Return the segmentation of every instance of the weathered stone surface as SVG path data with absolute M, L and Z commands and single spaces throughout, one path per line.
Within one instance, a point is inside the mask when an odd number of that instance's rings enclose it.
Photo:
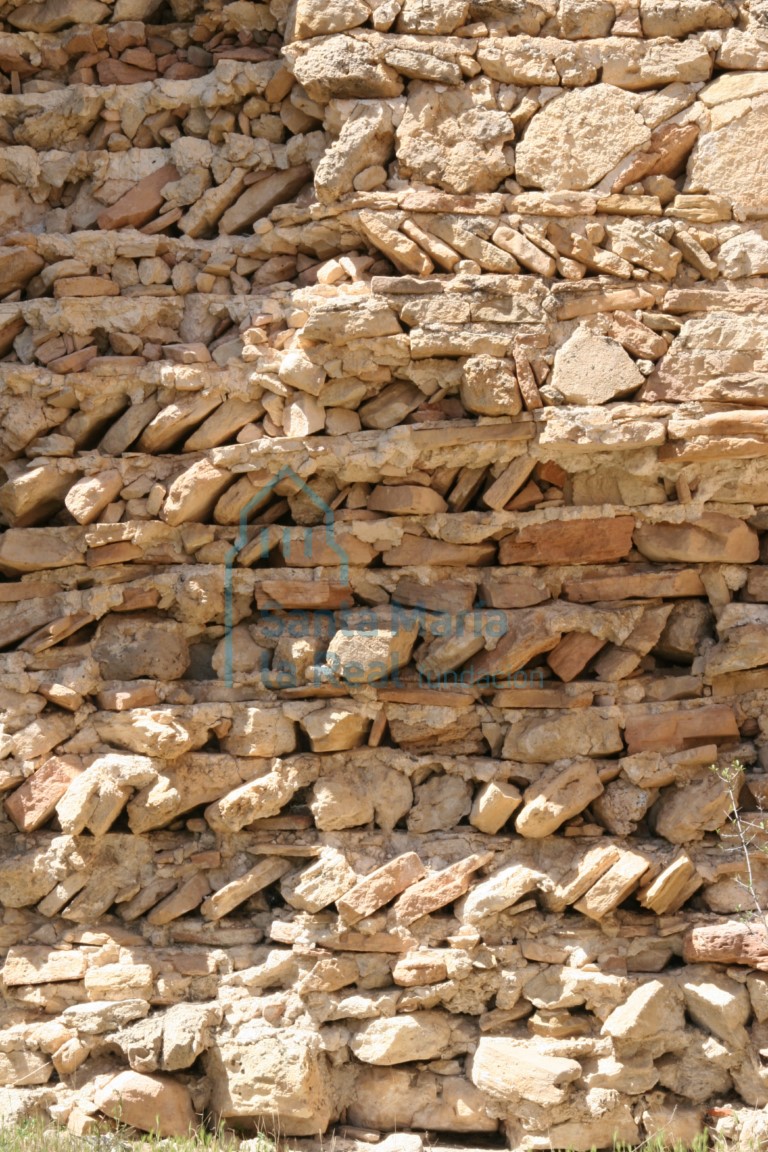
M 255 1022 L 239 1031 L 237 1038 L 221 1038 L 206 1054 L 205 1067 L 212 1086 L 211 1108 L 221 1119 L 246 1120 L 253 1127 L 279 1127 L 287 1135 L 313 1135 L 324 1131 L 333 1116 L 331 1091 L 325 1058 L 312 1033 L 299 1029 L 278 1032 L 264 1024 Z
M 657 562 L 674 561 L 690 563 L 706 562 L 741 563 L 753 563 L 758 557 L 758 541 L 756 536 L 742 521 L 717 513 L 706 513 L 691 523 L 640 525 L 636 530 L 634 539 L 637 549 L 648 559 Z
M 149 676 L 165 680 L 179 679 L 186 671 L 189 661 L 189 652 L 183 628 L 175 622 L 160 618 L 123 617 L 115 614 L 104 617 L 97 630 L 93 651 L 94 657 L 99 663 L 103 677 L 108 680 L 131 680 Z
M 602 793 L 603 788 L 593 760 L 576 760 L 563 767 L 555 765 L 540 777 L 523 795 L 523 806 L 515 819 L 515 830 L 526 837 L 540 838 L 551 834 L 566 820 L 584 810 L 590 802 Z
M 379 1065 L 390 1065 L 437 1058 L 443 1054 L 450 1044 L 451 1030 L 447 1016 L 437 1012 L 419 1012 L 411 1015 L 403 1014 L 391 1019 L 372 1020 L 357 1028 L 350 1041 L 350 1047 L 357 1058 L 365 1063 Z
M 546 1106 L 560 1105 L 566 1098 L 571 1084 L 581 1076 L 581 1067 L 577 1061 L 538 1052 L 532 1045 L 501 1037 L 482 1037 L 471 1061 L 470 1077 L 475 1086 L 496 1100 L 507 1112 L 522 1100 Z
M 525 187 L 542 188 L 550 191 L 587 189 L 592 187 L 628 154 L 644 145 L 650 138 L 650 132 L 638 115 L 636 98 L 609 84 L 601 84 L 568 92 L 551 100 L 529 126 L 516 149 L 516 179 Z M 569 147 L 563 148 L 563 139 L 568 139 Z
M 763 185 L 759 178 L 762 150 L 762 142 L 768 114 L 765 104 L 751 108 L 743 106 L 742 115 L 721 128 L 701 134 L 694 148 L 688 171 L 686 190 L 692 193 L 709 193 L 726 197 L 734 203 L 738 212 L 751 215 L 763 215 L 768 207 Z
M 642 384 L 643 378 L 634 363 L 618 342 L 604 336 L 599 336 L 580 328 L 557 352 L 550 390 L 571 404 L 601 404 L 629 395 Z
M 143 1075 L 135 1072 L 125 1071 L 111 1078 L 96 1094 L 96 1106 L 107 1115 L 142 1131 L 155 1132 L 161 1137 L 184 1136 L 194 1127 L 195 1117 L 188 1091 L 184 1086 L 169 1078 Z
M 493 191 L 513 171 L 503 145 L 514 138 L 514 128 L 508 117 L 496 109 L 489 81 L 479 80 L 467 87 L 444 91 L 421 81 L 411 83 L 405 113 L 397 131 L 397 155 L 401 175 L 459 194 L 475 191 Z

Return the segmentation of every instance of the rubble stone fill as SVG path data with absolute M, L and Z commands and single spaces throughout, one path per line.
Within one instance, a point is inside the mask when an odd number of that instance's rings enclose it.
M 419 1152 L 423 1142 L 582 1152 L 656 1138 L 689 1145 L 705 1126 L 755 1144 L 768 1135 L 768 874 L 763 817 L 768 784 L 768 7 L 753 0 L 0 0 L 0 1124 L 36 1114 L 85 1136 L 112 1119 L 169 1137 L 207 1123 L 310 1140 L 333 1130 L 343 1152 L 380 1137 L 385 1152 Z M 731 817 L 736 802 L 749 844 L 746 855 Z

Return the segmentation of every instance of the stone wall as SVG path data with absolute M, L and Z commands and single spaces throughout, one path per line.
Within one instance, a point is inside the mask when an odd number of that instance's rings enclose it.
M 0 393 L 2 464 L 0 558 L 1 1007 L 0 1115 L 40 1112 L 82 1134 L 107 1117 L 172 1134 L 205 1119 L 310 1138 L 336 1124 L 383 1132 L 408 1129 L 461 1143 L 586 1150 L 664 1132 L 688 1141 L 707 1123 L 757 1138 L 768 1097 L 768 941 L 759 919 L 742 923 L 741 910 L 768 903 L 768 869 L 755 839 L 751 891 L 729 814 L 735 796 L 751 825 L 768 799 L 768 322 L 768 3 L 760 0 L 335 0 L 6 1 L 0 8 Z M 710 769 L 741 761 L 730 787 Z

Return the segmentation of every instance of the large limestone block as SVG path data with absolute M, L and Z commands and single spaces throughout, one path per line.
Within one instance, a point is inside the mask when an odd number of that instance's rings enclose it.
M 521 835 L 531 838 L 542 838 L 551 834 L 564 822 L 584 810 L 590 802 L 602 793 L 603 789 L 594 761 L 586 759 L 572 761 L 564 766 L 554 765 L 527 789 L 523 797 L 523 806 L 515 821 L 515 829 Z
M 611 755 L 622 750 L 622 742 L 617 718 L 593 710 L 585 713 L 578 711 L 540 718 L 513 720 L 508 729 L 502 750 L 502 757 L 527 763 L 550 762 L 576 757 Z M 581 769 L 582 775 L 587 769 L 582 763 Z
M 370 16 L 370 6 L 363 0 L 298 0 L 286 31 L 286 41 L 301 40 L 338 33 L 364 24 Z
M 293 751 L 296 746 L 295 724 L 278 710 L 253 706 L 240 709 L 236 712 L 229 734 L 222 743 L 223 750 L 235 756 L 250 756 L 261 757 L 280 756 Z
M 516 178 L 521 185 L 553 191 L 566 190 L 585 190 L 592 187 L 627 155 L 643 146 L 650 138 L 650 131 L 637 112 L 637 97 L 607 84 L 598 84 L 587 88 L 570 91 L 549 101 L 540 113 L 534 116 L 516 150 Z
M 183 1084 L 166 1077 L 146 1075 L 126 1070 L 111 1078 L 96 1094 L 95 1101 L 97 1108 L 108 1116 L 142 1131 L 153 1132 L 162 1137 L 181 1136 L 187 1135 L 195 1126 L 196 1120 L 188 1089 Z
M 365 1063 L 377 1065 L 391 1065 L 413 1061 L 440 1058 L 450 1045 L 452 1029 L 447 1016 L 434 1010 L 409 1014 L 403 1014 L 387 1019 L 374 1019 L 363 1024 L 356 1029 L 350 1040 L 350 1047 L 355 1056 Z
M 354 626 L 342 628 L 333 637 L 328 647 L 326 662 L 335 673 L 351 684 L 364 685 L 398 676 L 399 672 L 407 666 L 418 634 L 419 626 L 417 620 L 393 620 L 389 628 L 387 619 L 381 619 L 381 626 L 357 630 Z
M 347 98 L 386 98 L 399 95 L 403 89 L 402 81 L 394 69 L 380 62 L 373 46 L 342 34 L 326 39 L 317 39 L 306 48 L 300 44 L 286 48 L 284 54 L 295 77 L 306 90 L 311 99 L 326 104 L 332 97 Z
M 465 86 L 455 89 L 446 89 L 418 81 L 411 83 L 406 110 L 397 131 L 396 151 L 401 176 L 436 186 L 457 194 L 493 191 L 512 173 L 512 166 L 503 146 L 514 138 L 514 127 L 509 116 L 498 110 L 489 79 L 480 78 Z
M 579 328 L 556 353 L 553 373 L 549 388 L 570 403 L 584 405 L 598 405 L 632 394 L 643 382 L 644 378 L 631 358 L 616 340 Z
M 548 1127 L 546 1137 L 547 1147 L 568 1149 L 572 1152 L 590 1152 L 595 1148 L 609 1148 L 620 1145 L 637 1146 L 640 1141 L 640 1133 L 629 1103 L 615 1090 L 599 1088 L 590 1088 L 575 1106 L 569 1120 Z M 510 1146 L 516 1147 L 514 1123 L 506 1125 Z
M 464 1133 L 495 1132 L 498 1126 L 497 1120 L 489 1116 L 486 1110 L 487 1099 L 474 1086 L 461 1076 L 450 1076 L 393 1067 L 386 1070 L 362 1065 L 357 1071 L 352 1098 L 347 1112 L 349 1122 L 356 1125 L 381 1130 L 411 1128 L 418 1130 Z
M 92 655 L 99 665 L 104 680 L 132 680 L 146 677 L 159 680 L 174 680 L 182 677 L 189 664 L 189 650 L 182 625 L 167 618 L 156 619 L 142 616 L 109 614 L 99 623 L 92 648 Z
M 404 0 L 400 14 L 397 20 L 396 31 L 424 35 L 449 35 L 465 22 L 470 10 L 469 0 Z
M 664 523 L 639 525 L 634 534 L 635 546 L 647 559 L 656 562 L 753 564 L 759 557 L 759 543 L 757 535 L 743 521 L 718 513 L 704 513 L 695 522 L 678 524 Z
M 752 1013 L 750 998 L 747 988 L 716 967 L 704 965 L 690 965 L 683 970 L 681 986 L 685 999 L 686 1011 L 695 1024 L 711 1033 L 726 1044 L 741 1047 L 747 1043 L 747 1037 L 744 1028 Z
M 467 411 L 480 415 L 491 416 L 513 416 L 518 414 L 522 407 L 521 396 L 512 361 L 487 355 L 470 356 L 463 364 L 460 391 L 461 401 Z
M 86 956 L 81 950 L 56 951 L 42 945 L 12 947 L 8 952 L 2 970 L 2 980 L 6 987 L 64 982 L 82 980 L 86 970 Z
M 665 789 L 651 811 L 651 824 L 657 834 L 675 844 L 682 844 L 703 839 L 705 832 L 719 828 L 725 823 L 732 808 L 732 803 L 727 786 L 716 773 L 705 768 L 696 776 L 688 777 L 683 787 Z M 738 791 L 740 782 L 735 785 Z
M 315 1033 L 296 1028 L 274 1029 L 258 1022 L 239 1028 L 237 1038 L 219 1037 L 204 1058 L 206 1073 L 211 1089 L 211 1111 L 221 1120 L 238 1120 L 238 1126 L 264 1127 L 285 1136 L 309 1136 L 323 1133 L 334 1116 L 331 1087 L 325 1055 L 319 1050 L 319 1037 Z
M 480 1040 L 471 1061 L 470 1078 L 475 1086 L 493 1098 L 509 1113 L 521 1099 L 545 1106 L 559 1105 L 566 1099 L 570 1085 L 581 1076 L 581 1066 L 576 1060 L 547 1055 L 537 1050 L 531 1045 L 503 1037 L 484 1037 Z
M 255 820 L 276 816 L 293 796 L 301 783 L 297 774 L 286 771 L 278 760 L 275 770 L 232 790 L 205 810 L 205 818 L 214 830 L 225 832 L 237 831 Z
M 675 1034 L 681 1032 L 685 1025 L 682 997 L 679 989 L 669 981 L 652 980 L 636 989 L 625 1002 L 615 1009 L 604 1022 L 602 1032 L 615 1040 L 638 1043 L 655 1040 L 667 1033 Z
M 701 133 L 689 161 L 685 191 L 723 196 L 733 203 L 738 217 L 751 214 L 764 215 L 768 210 L 768 187 L 765 177 L 765 140 L 768 129 L 768 104 L 759 103 L 739 118 L 714 131 Z
M 523 527 L 503 538 L 499 547 L 499 562 L 503 565 L 511 564 L 558 565 L 613 563 L 624 558 L 630 552 L 635 521 L 631 516 L 618 516 L 614 518 L 555 520 Z

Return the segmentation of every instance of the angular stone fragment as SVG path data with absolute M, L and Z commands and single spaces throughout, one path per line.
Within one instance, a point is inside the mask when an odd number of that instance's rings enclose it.
M 377 1065 L 389 1065 L 437 1058 L 449 1047 L 451 1031 L 448 1017 L 442 1013 L 425 1011 L 411 1014 L 402 1014 L 389 1019 L 371 1020 L 356 1029 L 350 1041 L 350 1047 L 355 1056 L 365 1063 Z
M 205 810 L 205 818 L 214 830 L 225 832 L 237 831 L 255 820 L 277 815 L 293 796 L 300 785 L 300 780 L 295 772 L 281 771 L 279 766 L 274 771 L 249 782 L 229 792 Z
M 602 1032 L 616 1040 L 632 1043 L 650 1042 L 668 1033 L 682 1032 L 685 1024 L 681 991 L 670 981 L 652 980 L 633 991 L 624 1004 L 615 1009 L 603 1023 Z
M 199 873 L 180 883 L 174 891 L 158 903 L 147 915 L 147 920 L 150 924 L 162 926 L 197 908 L 210 890 L 210 885 L 206 875 Z
M 2 248 L 2 262 L 0 266 L 0 296 L 4 296 L 11 292 L 24 287 L 30 279 L 44 268 L 45 262 L 42 257 L 32 250 L 24 246 L 17 246 L 7 245 Z
M 331 97 L 376 99 L 397 96 L 402 92 L 402 83 L 395 70 L 381 63 L 373 46 L 344 35 L 338 35 L 331 38 L 317 40 L 309 46 L 293 45 L 286 49 L 284 54 L 294 75 L 312 100 L 325 104 Z
M 137 999 L 150 1000 L 153 988 L 153 971 L 151 965 L 115 963 L 89 967 L 84 982 L 87 995 L 90 1000 L 99 1001 L 105 1000 L 118 1001 Z
M 313 815 L 316 827 L 323 831 L 332 831 L 364 825 L 373 821 L 374 815 L 373 798 L 362 779 L 348 779 L 342 774 L 325 776 L 314 784 L 308 805 Z
M 482 1036 L 471 1060 L 469 1075 L 474 1085 L 510 1110 L 522 1099 L 545 1106 L 555 1106 L 565 1102 L 571 1084 L 581 1076 L 581 1066 L 576 1060 L 548 1055 L 536 1050 L 533 1045 L 503 1037 L 488 1037 Z
M 394 628 L 383 627 L 358 631 L 351 627 L 345 628 L 337 632 L 329 644 L 326 659 L 327 664 L 348 683 L 362 685 L 388 679 L 407 666 L 418 634 L 418 622 L 410 620 L 398 623 Z
M 715 830 L 724 824 L 733 806 L 728 788 L 716 773 L 704 768 L 696 775 L 687 777 L 684 787 L 664 790 L 653 809 L 652 824 L 657 834 L 676 844 L 682 844 L 701 839 L 707 831 Z
M 355 748 L 364 743 L 370 722 L 364 715 L 358 712 L 331 707 L 312 713 L 304 720 L 302 725 L 310 740 L 313 752 L 333 752 Z
M 65 506 L 78 523 L 88 524 L 96 520 L 108 505 L 117 498 L 123 485 L 122 474 L 116 469 L 109 469 L 91 477 L 84 478 L 76 482 L 69 490 L 65 499 Z
M 424 876 L 425 868 L 416 853 L 408 852 L 396 858 L 365 876 L 341 898 L 337 902 L 338 911 L 345 923 L 350 924 L 370 915 Z
M 601 920 L 616 908 L 633 890 L 649 867 L 649 859 L 639 852 L 628 851 L 622 852 L 619 859 L 573 907 L 592 919 Z
M 424 783 L 416 787 L 414 794 L 415 802 L 409 814 L 407 822 L 410 831 L 421 834 L 453 827 L 469 812 L 471 804 L 471 786 L 461 778 L 450 776 L 434 775 Z
M 132 227 L 139 228 L 157 215 L 163 204 L 162 191 L 167 184 L 179 179 L 179 173 L 172 163 L 161 167 L 142 179 L 128 192 L 100 214 L 97 219 L 98 228 L 107 230 Z
M 469 0 L 404 0 L 400 14 L 397 19 L 396 28 L 398 32 L 416 33 L 420 35 L 449 35 L 467 20 L 470 8 Z
M 480 831 L 489 834 L 494 834 L 500 830 L 520 804 L 522 800 L 520 792 L 514 785 L 504 782 L 488 782 L 479 789 L 474 799 L 468 821 Z
M 364 0 L 333 0 L 321 3 L 316 0 L 298 0 L 292 15 L 292 19 L 287 29 L 287 41 L 307 39 L 317 36 L 324 36 L 356 27 L 366 22 L 370 15 L 370 10 Z
M 236 712 L 230 731 L 222 745 L 224 750 L 236 756 L 257 757 L 280 756 L 293 751 L 296 745 L 295 724 L 279 711 L 275 709 L 254 707 L 245 707 Z
M 321 1135 L 334 1117 L 333 1093 L 325 1055 L 320 1050 L 317 1033 L 298 1027 L 274 1029 L 261 1021 L 254 1021 L 238 1028 L 236 1034 L 220 1035 L 204 1057 L 206 1076 L 211 1086 L 211 1112 L 222 1120 L 243 1120 L 253 1126 L 291 1136 Z
M 685 998 L 686 1010 L 693 1021 L 725 1042 L 741 1048 L 748 1041 L 743 1028 L 751 1016 L 751 1005 L 748 992 L 744 985 L 733 979 L 717 968 L 700 965 L 693 965 L 685 970 L 682 982 L 682 990 Z
M 412 885 L 406 893 L 398 899 L 392 911 L 395 922 L 407 925 L 454 901 L 466 891 L 473 873 L 486 865 L 492 857 L 491 853 L 470 856 Z
M 338 138 L 324 154 L 315 172 L 315 189 L 321 202 L 330 204 L 352 191 L 355 178 L 362 172 L 373 165 L 386 165 L 390 159 L 394 148 L 394 130 L 391 110 L 387 104 L 359 103 L 345 122 Z
M 480 79 L 473 84 L 445 91 L 419 80 L 411 82 L 406 110 L 397 132 L 396 150 L 401 175 L 459 194 L 492 191 L 511 173 L 512 167 L 504 151 L 505 142 L 514 138 L 514 126 L 506 114 L 497 110 L 489 80 Z
M 480 924 L 485 917 L 494 915 L 506 909 L 511 908 L 524 896 L 538 888 L 542 881 L 542 874 L 524 865 L 510 864 L 482 880 L 470 891 L 457 910 L 463 922 L 470 924 Z
M 508 729 L 502 752 L 503 759 L 519 760 L 525 763 L 551 762 L 577 756 L 605 756 L 621 751 L 623 747 L 617 718 L 602 714 L 597 709 L 584 713 L 557 713 L 548 717 L 534 716 L 529 719 L 513 720 Z M 573 770 L 577 779 L 586 772 L 587 778 L 592 776 L 590 769 L 582 763 L 580 770 Z M 563 769 L 570 780 L 572 769 Z
M 102 676 L 107 680 L 130 680 L 150 677 L 162 680 L 174 680 L 182 677 L 189 663 L 189 651 L 182 625 L 172 620 L 131 615 L 109 614 L 103 618 L 98 627 L 92 650 L 93 657 L 99 663 Z
M 169 487 L 167 496 L 160 514 L 163 520 L 170 525 L 178 525 L 188 521 L 203 522 L 207 521 L 218 499 L 232 482 L 232 476 L 228 471 L 215 467 L 206 458 L 197 461 L 173 480 Z
M 265 857 L 252 868 L 218 890 L 204 901 L 201 907 L 201 913 L 206 919 L 217 920 L 223 917 L 251 896 L 267 887 L 276 881 L 291 868 L 290 861 L 279 857 Z
M 520 412 L 522 403 L 513 365 L 511 361 L 485 355 L 470 356 L 463 364 L 460 392 L 462 403 L 467 411 L 486 416 L 513 416 Z
M 316 862 L 298 872 L 284 877 L 280 884 L 280 890 L 288 904 L 303 911 L 316 912 L 335 902 L 354 886 L 358 878 L 341 852 L 325 846 Z
M 298 167 L 276 172 L 246 189 L 235 203 L 225 211 L 218 223 L 219 233 L 230 234 L 241 232 L 266 215 L 276 206 L 294 198 L 312 176 L 311 168 L 306 164 Z
M 569 403 L 590 405 L 601 404 L 629 395 L 643 383 L 644 378 L 620 344 L 608 337 L 595 334 L 581 328 L 557 351 L 550 387 Z
M 634 540 L 639 551 L 650 560 L 657 562 L 714 563 L 753 563 L 758 559 L 759 545 L 757 536 L 743 521 L 718 513 L 704 513 L 695 521 L 679 524 L 668 523 L 640 524 L 636 530 Z
M 499 547 L 499 563 L 504 564 L 529 564 L 540 565 L 610 563 L 625 557 L 631 549 L 635 523 L 633 517 L 621 516 L 614 519 L 585 519 L 543 523 L 523 528 L 503 539 Z
M 82 979 L 86 972 L 87 962 L 85 953 L 77 949 L 57 951 L 40 945 L 13 947 L 8 951 L 2 970 L 3 983 L 8 987 L 55 983 L 63 981 L 77 981 Z
M 54 813 L 56 806 L 71 784 L 82 772 L 82 765 L 77 757 L 54 757 L 49 759 L 15 791 L 5 801 L 4 806 L 8 815 L 21 832 L 32 832 L 41 827 Z
M 532 838 L 541 838 L 551 834 L 566 820 L 584 810 L 603 790 L 594 762 L 590 760 L 576 760 L 564 767 L 554 765 L 523 793 L 523 806 L 515 819 L 515 829 L 521 835 Z
M 188 1089 L 180 1083 L 168 1077 L 150 1076 L 131 1071 L 125 1071 L 109 1079 L 107 1083 L 98 1089 L 95 1098 L 96 1107 L 106 1115 L 142 1131 L 157 1133 L 159 1137 L 187 1136 L 194 1128 L 196 1119 Z
M 516 178 L 523 187 L 541 188 L 551 191 L 565 189 L 582 190 L 591 188 L 626 156 L 643 146 L 650 138 L 650 132 L 636 112 L 637 98 L 609 84 L 602 83 L 583 89 L 575 89 L 553 99 L 533 118 L 516 150 Z M 562 147 L 567 138 L 568 148 Z

